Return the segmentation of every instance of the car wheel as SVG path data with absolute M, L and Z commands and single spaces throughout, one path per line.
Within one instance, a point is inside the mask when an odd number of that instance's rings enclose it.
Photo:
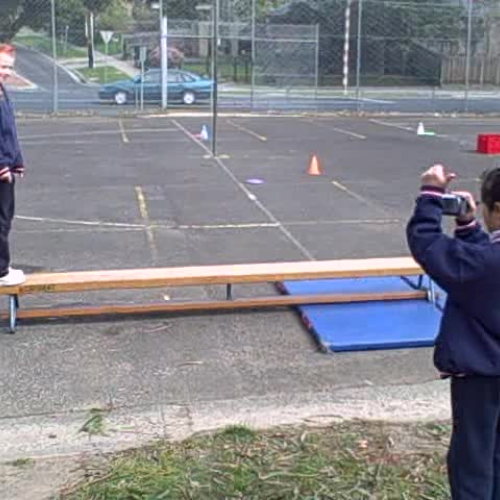
M 191 105 L 195 103 L 196 99 L 196 97 L 194 93 L 190 91 L 185 91 L 187 92 L 184 92 L 182 100 L 184 104 L 189 105 Z
M 120 91 L 115 93 L 114 98 L 115 103 L 119 105 L 123 105 L 127 103 L 128 97 L 126 92 Z

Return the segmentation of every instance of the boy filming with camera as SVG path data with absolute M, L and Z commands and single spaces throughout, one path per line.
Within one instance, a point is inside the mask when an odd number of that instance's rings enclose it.
M 481 200 L 484 223 L 490 235 L 485 232 L 476 218 L 476 204 L 471 194 L 465 192 L 446 194 L 447 188 L 455 177 L 441 165 L 434 165 L 422 175 L 422 189 L 413 215 L 407 226 L 407 238 L 412 255 L 425 271 L 448 295 L 434 352 L 434 364 L 444 377 L 451 377 L 451 395 L 453 427 L 448 457 L 448 472 L 453 500 L 500 500 L 500 168 L 491 169 L 482 177 Z M 454 238 L 444 234 L 441 225 L 444 214 L 455 214 L 457 223 Z

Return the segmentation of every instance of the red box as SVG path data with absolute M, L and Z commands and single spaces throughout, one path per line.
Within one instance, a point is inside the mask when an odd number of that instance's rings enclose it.
M 477 140 L 477 152 L 485 154 L 500 154 L 500 134 L 479 134 Z

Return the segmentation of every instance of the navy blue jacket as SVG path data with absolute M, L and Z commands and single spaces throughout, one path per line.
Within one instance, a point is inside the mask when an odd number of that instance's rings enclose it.
M 444 234 L 441 226 L 442 220 L 442 190 L 434 188 L 424 188 L 417 200 L 415 211 L 407 226 L 407 238 L 412 255 L 430 277 L 448 294 L 435 347 L 434 358 L 435 365 L 442 373 L 491 376 L 500 376 L 500 237 L 495 233 L 494 238 L 490 238 L 477 221 L 457 227 L 454 238 Z
M 0 83 L 0 175 L 4 174 L 7 170 L 17 173 L 21 173 L 24 168 L 24 162 L 18 140 L 13 106 L 4 87 Z

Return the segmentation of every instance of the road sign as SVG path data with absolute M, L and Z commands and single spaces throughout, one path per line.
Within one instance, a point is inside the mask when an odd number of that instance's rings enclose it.
M 146 62 L 147 56 L 147 47 L 143 46 L 141 46 L 140 49 L 140 62 L 142 63 Z
M 106 45 L 110 42 L 113 36 L 114 32 L 109 30 L 101 30 L 100 33 L 101 37 L 103 41 Z

